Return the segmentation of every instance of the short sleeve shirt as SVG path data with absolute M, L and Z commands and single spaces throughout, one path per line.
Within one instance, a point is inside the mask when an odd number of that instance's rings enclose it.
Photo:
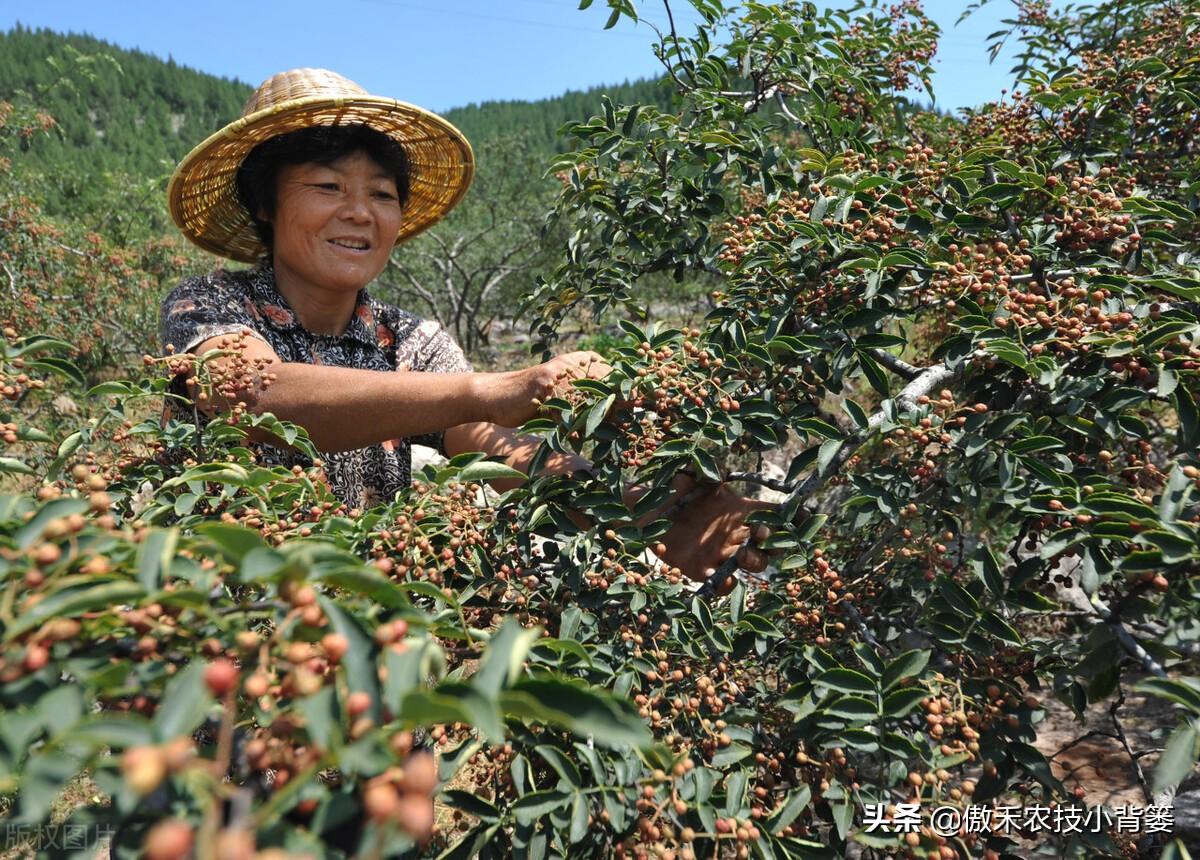
M 184 279 L 162 302 L 159 331 L 164 348 L 170 345 L 176 354 L 190 351 L 207 339 L 246 330 L 269 345 L 283 362 L 298 362 L 390 372 L 400 369 L 425 372 L 460 373 L 473 370 L 460 348 L 440 325 L 374 299 L 365 289 L 359 291 L 356 308 L 345 331 L 339 335 L 314 334 L 305 329 L 276 287 L 273 267 L 266 262 L 251 270 L 220 271 Z M 442 432 L 386 441 L 365 448 L 338 452 L 320 452 L 334 494 L 351 507 L 366 507 L 393 499 L 396 493 L 411 484 L 411 443 L 426 445 L 444 452 Z M 302 453 L 259 443 L 255 448 L 263 462 L 285 466 L 312 465 Z M 168 398 L 168 415 L 183 420 L 191 420 L 191 414 L 174 398 Z

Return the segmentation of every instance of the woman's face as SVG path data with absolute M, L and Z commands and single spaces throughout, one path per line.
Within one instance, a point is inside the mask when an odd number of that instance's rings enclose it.
M 351 153 L 330 164 L 307 163 L 282 167 L 277 177 L 275 217 L 269 219 L 274 233 L 273 257 L 277 274 L 307 289 L 356 292 L 380 274 L 388 262 L 402 219 L 395 178 L 362 151 Z

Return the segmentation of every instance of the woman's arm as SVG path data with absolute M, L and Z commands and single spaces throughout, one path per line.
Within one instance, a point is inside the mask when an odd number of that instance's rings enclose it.
M 255 337 L 241 337 L 241 357 L 225 356 L 214 362 L 218 373 L 238 370 L 234 396 L 215 397 L 203 411 L 210 414 L 231 408 L 237 401 L 245 402 L 249 412 L 270 412 L 281 419 L 303 426 L 318 449 L 333 452 L 360 448 L 392 439 L 412 436 L 478 421 L 515 427 L 537 414 L 539 401 L 548 397 L 563 376 L 600 378 L 610 369 L 595 352 L 569 352 L 531 368 L 501 373 L 442 373 L 377 371 L 281 361 L 269 345 Z M 207 339 L 193 350 L 199 356 L 212 349 L 229 348 L 235 337 L 227 335 Z

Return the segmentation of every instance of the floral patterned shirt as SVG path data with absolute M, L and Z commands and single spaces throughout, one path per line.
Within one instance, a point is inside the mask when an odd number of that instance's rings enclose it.
M 269 345 L 283 362 L 300 362 L 383 371 L 470 372 L 473 368 L 451 336 L 437 324 L 373 299 L 365 289 L 359 291 L 356 310 L 342 335 L 318 335 L 304 329 L 283 296 L 276 290 L 274 268 L 265 262 L 253 269 L 235 271 L 217 270 L 207 275 L 185 278 L 163 301 L 160 320 L 161 343 L 172 346 L 176 354 L 190 351 L 209 338 L 246 330 Z M 442 432 L 391 440 L 357 450 L 321 453 L 325 470 L 335 494 L 350 507 L 366 507 L 390 500 L 411 482 L 411 442 L 434 447 L 444 453 Z M 263 462 L 287 466 L 312 464 L 299 452 L 262 444 L 255 446 Z M 167 413 L 184 421 L 192 417 L 171 397 Z

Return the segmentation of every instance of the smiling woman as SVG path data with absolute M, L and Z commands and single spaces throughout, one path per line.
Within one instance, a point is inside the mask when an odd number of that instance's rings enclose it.
M 255 264 L 251 269 L 187 278 L 164 300 L 161 321 L 162 344 L 178 353 L 236 346 L 244 363 L 236 389 L 197 405 L 209 416 L 242 402 L 249 411 L 270 413 L 304 427 L 321 453 L 333 490 L 351 507 L 362 508 L 391 499 L 411 483 L 411 442 L 433 445 L 447 455 L 476 450 L 500 457 L 517 469 L 526 470 L 541 440 L 514 434 L 565 378 L 603 377 L 610 369 L 595 352 L 572 352 L 519 371 L 477 374 L 452 338 L 440 326 L 372 298 L 366 287 L 383 271 L 396 244 L 437 223 L 463 196 L 475 168 L 470 145 L 450 123 L 413 105 L 373 96 L 331 71 L 301 69 L 275 76 L 255 91 L 241 118 L 204 141 L 180 164 L 169 187 L 170 210 L 183 233 L 200 246 L 226 257 Z M 686 518 L 666 535 L 664 560 L 699 579 L 738 548 L 748 532 L 742 518 L 759 504 L 716 485 L 696 493 Z M 261 460 L 284 465 L 308 465 L 298 451 L 259 443 Z M 548 471 L 568 474 L 591 466 L 583 457 L 555 453 L 545 463 Z M 178 379 L 170 408 L 178 418 L 188 417 L 189 379 Z M 673 486 L 680 491 L 694 490 L 692 478 L 681 473 Z M 631 486 L 625 494 L 631 504 L 644 490 Z M 492 482 L 501 490 L 513 485 L 511 480 Z

